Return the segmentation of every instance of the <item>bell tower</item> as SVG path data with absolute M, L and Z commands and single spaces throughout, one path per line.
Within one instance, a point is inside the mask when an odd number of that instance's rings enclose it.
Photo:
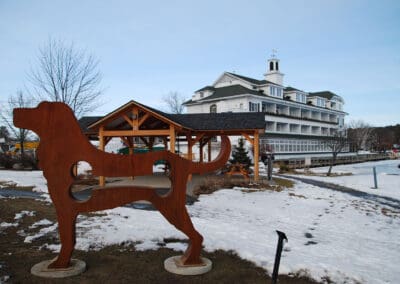
M 283 85 L 283 78 L 284 74 L 279 71 L 279 60 L 276 56 L 276 50 L 272 50 L 271 58 L 268 61 L 267 69 L 267 73 L 264 74 L 266 80 L 279 85 Z

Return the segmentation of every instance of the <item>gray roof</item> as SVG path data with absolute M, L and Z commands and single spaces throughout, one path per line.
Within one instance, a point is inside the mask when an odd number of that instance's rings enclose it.
M 266 124 L 265 117 L 264 113 L 258 112 L 248 112 L 246 113 L 209 113 L 187 114 L 169 114 L 168 117 L 172 120 L 180 124 L 185 127 L 195 130 L 203 130 L 207 131 L 216 130 L 230 130 L 253 129 L 265 129 Z
M 88 126 L 89 126 L 97 121 L 102 118 L 104 117 L 102 116 L 84 116 L 78 120 L 78 122 L 83 132 L 85 132 L 85 133 L 89 131 Z
M 264 80 L 259 80 L 245 76 L 239 75 L 234 73 L 226 72 L 224 72 L 233 76 L 235 76 L 248 82 L 255 85 L 260 85 L 271 84 L 280 86 L 280 85 L 270 81 Z
M 231 85 L 233 86 L 228 86 L 219 88 L 215 88 L 214 92 L 212 95 L 208 96 L 196 101 L 190 100 L 184 103 L 185 104 L 183 105 L 201 101 L 208 100 L 223 98 L 234 96 L 236 95 L 249 94 L 260 96 L 266 96 L 260 91 L 252 90 L 245 87 L 241 85 Z
M 337 95 L 329 91 L 321 91 L 319 92 L 309 92 L 309 96 L 316 96 L 328 99 L 329 100 L 333 98 L 331 97 L 337 96 Z
M 198 92 L 208 90 L 212 91 L 215 90 L 215 87 L 211 86 L 206 86 L 194 92 Z
M 285 92 L 298 91 L 304 92 L 300 90 L 289 86 L 287 87 L 285 87 L 284 90 Z

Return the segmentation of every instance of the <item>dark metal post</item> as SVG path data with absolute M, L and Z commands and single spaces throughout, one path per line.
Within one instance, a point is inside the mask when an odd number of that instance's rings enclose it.
M 272 284 L 276 284 L 277 282 L 278 273 L 279 269 L 281 254 L 283 246 L 283 240 L 289 241 L 288 240 L 285 234 L 285 233 L 282 232 L 277 230 L 278 238 L 278 244 L 275 259 L 274 267 L 272 277 Z
M 270 153 L 268 156 L 268 180 L 271 181 L 272 179 L 272 156 Z
M 373 170 L 374 182 L 374 188 L 377 189 L 378 188 L 377 179 L 376 172 L 376 168 L 377 167 L 373 166 Z

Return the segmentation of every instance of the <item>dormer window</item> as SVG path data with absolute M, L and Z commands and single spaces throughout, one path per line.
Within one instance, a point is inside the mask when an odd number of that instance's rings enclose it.
M 202 92 L 200 92 L 200 98 L 203 98 L 204 97 L 204 93 Z
M 276 97 L 282 98 L 282 88 L 275 86 L 270 86 L 270 95 Z
M 317 98 L 317 106 L 321 107 L 325 107 L 326 103 L 326 100 L 322 98 Z
M 302 93 L 297 92 L 296 95 L 296 100 L 297 102 L 306 103 L 306 95 Z

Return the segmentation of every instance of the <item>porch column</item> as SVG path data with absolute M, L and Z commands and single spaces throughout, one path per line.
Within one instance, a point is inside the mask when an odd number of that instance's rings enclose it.
M 175 133 L 175 129 L 173 125 L 170 125 L 170 151 L 171 153 L 175 153 L 175 137 L 176 139 Z
M 254 134 L 254 145 L 253 143 L 254 149 L 254 177 L 255 181 L 258 181 L 259 179 L 259 135 L 258 131 L 255 131 Z
M 208 142 L 208 162 L 211 162 L 211 138 Z
M 104 152 L 105 148 L 104 132 L 104 128 L 102 125 L 99 130 L 99 149 Z M 105 177 L 103 176 L 99 176 L 99 186 L 105 186 Z

